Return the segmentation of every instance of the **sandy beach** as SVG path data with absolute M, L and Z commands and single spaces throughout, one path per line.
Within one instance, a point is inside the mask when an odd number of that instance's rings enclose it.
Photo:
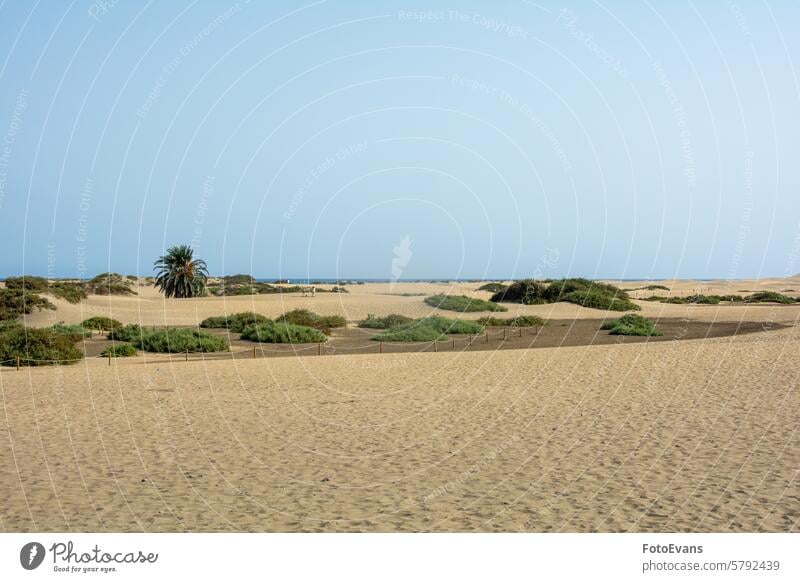
M 764 323 L 762 330 L 729 337 L 641 343 L 444 353 L 389 353 L 265 359 L 176 361 L 139 357 L 107 361 L 91 357 L 73 366 L 0 370 L 2 405 L 0 530 L 15 531 L 800 531 L 800 396 L 797 389 L 800 378 L 800 305 L 694 306 L 640 302 L 643 315 L 708 321 Z M 207 316 L 251 310 L 273 317 L 299 306 L 357 321 L 370 313 L 421 316 L 433 311 L 421 300 L 432 292 L 463 293 L 488 298 L 474 283 L 353 284 L 348 294 L 277 295 L 167 300 L 143 285 L 135 297 L 92 297 L 76 306 L 57 300 L 58 310 L 29 315 L 27 324 L 76 323 L 92 315 L 109 315 L 126 323 L 194 325 Z M 677 294 L 800 289 L 800 278 L 757 281 L 663 283 Z M 558 302 L 539 306 L 510 305 L 509 315 L 524 313 L 555 319 L 599 318 L 605 313 Z

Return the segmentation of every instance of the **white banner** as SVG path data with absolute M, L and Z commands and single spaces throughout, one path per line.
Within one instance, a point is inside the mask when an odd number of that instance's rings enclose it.
M 432 580 L 645 580 L 800 581 L 800 537 L 796 534 L 185 534 L 30 534 L 0 534 L 0 580 L 46 580 L 53 579 L 94 580 L 185 580 L 194 575 L 201 580 L 314 580 L 335 581 Z

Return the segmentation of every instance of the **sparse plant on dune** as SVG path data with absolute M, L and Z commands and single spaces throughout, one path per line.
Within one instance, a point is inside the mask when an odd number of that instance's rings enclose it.
M 459 312 L 471 312 L 490 311 L 494 312 L 501 311 L 507 311 L 507 308 L 491 301 L 484 300 L 460 295 L 450 295 L 438 294 L 425 298 L 425 303 L 433 307 L 440 309 Z

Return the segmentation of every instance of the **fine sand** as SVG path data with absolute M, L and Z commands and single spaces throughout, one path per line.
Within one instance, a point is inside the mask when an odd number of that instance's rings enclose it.
M 644 315 L 700 321 L 762 322 L 762 329 L 730 337 L 600 345 L 419 353 L 395 353 L 253 359 L 170 361 L 139 357 L 112 362 L 91 357 L 73 366 L 0 370 L 2 417 L 0 424 L 0 529 L 7 531 L 800 531 L 800 329 L 800 306 L 752 305 L 689 306 L 642 303 Z M 210 315 L 250 310 L 273 316 L 297 307 L 345 315 L 349 321 L 391 312 L 419 316 L 432 312 L 419 296 L 402 296 L 398 293 L 472 293 L 479 284 L 351 285 L 349 294 L 286 295 L 165 301 L 150 287 L 141 286 L 137 298 L 92 297 L 77 306 L 58 301 L 58 311 L 32 314 L 27 323 L 78 322 L 91 315 L 110 315 L 126 323 L 192 325 Z M 754 282 L 666 282 L 674 294 L 800 289 L 799 278 Z M 512 306 L 508 314 L 529 313 L 552 319 L 598 319 L 606 314 L 562 303 L 542 306 Z

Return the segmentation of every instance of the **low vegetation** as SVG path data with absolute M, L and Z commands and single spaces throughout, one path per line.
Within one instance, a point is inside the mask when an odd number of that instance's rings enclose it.
M 358 323 L 358 327 L 372 329 L 386 329 L 411 322 L 412 318 L 397 314 L 391 314 L 384 316 L 377 316 L 373 314 L 368 314 L 367 318 Z
M 771 291 L 760 291 L 745 297 L 743 301 L 747 303 L 769 303 L 790 304 L 798 302 L 793 298 L 777 292 Z
M 8 323 L 0 327 L 0 365 L 9 366 L 15 366 L 18 358 L 21 366 L 34 366 L 75 363 L 84 356 L 67 335 L 59 334 L 47 329 L 35 328 L 26 328 L 20 324 Z
M 51 282 L 48 289 L 49 293 L 54 296 L 65 300 L 70 303 L 75 304 L 88 297 L 88 293 L 82 284 L 75 282 L 62 282 Z
M 135 346 L 145 351 L 159 353 L 212 352 L 227 351 L 229 346 L 227 340 L 223 337 L 194 329 L 186 328 L 165 328 L 153 331 L 149 330 L 142 330 L 140 336 L 131 342 Z
M 375 341 L 400 342 L 423 342 L 438 341 L 447 339 L 447 335 L 430 325 L 422 325 L 415 322 L 412 323 L 394 327 L 386 330 L 370 338 Z
M 343 316 L 335 315 L 329 315 L 325 316 L 303 309 L 297 309 L 286 313 L 275 319 L 275 324 L 291 324 L 308 327 L 318 330 L 328 335 L 332 329 L 346 326 L 346 321 Z
M 35 293 L 29 292 L 21 288 L 0 288 L 0 321 L 8 321 L 15 320 L 26 314 L 30 314 L 35 310 L 55 310 L 55 306 L 47 299 Z
M 110 331 L 117 328 L 122 327 L 122 323 L 114 319 L 102 316 L 94 316 L 83 321 L 81 325 L 85 328 L 90 330 L 105 331 Z
M 474 321 L 455 319 L 434 315 L 414 320 L 408 318 L 389 327 L 382 332 L 370 338 L 376 341 L 401 342 L 417 342 L 436 341 L 446 339 L 447 334 L 456 334 L 475 335 L 483 333 L 485 329 L 483 325 Z
M 601 327 L 602 330 L 609 330 L 610 335 L 647 336 L 662 336 L 661 332 L 655 329 L 654 323 L 650 320 L 638 314 L 628 314 L 618 319 L 605 322 Z
M 131 342 L 138 341 L 145 332 L 138 324 L 129 324 L 114 328 L 108 333 L 107 338 L 111 340 L 126 342 Z
M 476 291 L 485 291 L 493 293 L 503 292 L 508 286 L 502 283 L 494 282 L 489 282 L 491 283 L 486 283 L 480 286 Z
M 80 341 L 87 337 L 91 337 L 92 333 L 91 329 L 87 329 L 81 325 L 67 324 L 61 322 L 51 326 L 46 329 L 53 333 L 65 336 L 74 342 Z
M 484 333 L 485 327 L 479 323 L 474 321 L 446 318 L 441 316 L 433 315 L 413 321 L 414 325 L 418 325 L 430 327 L 442 333 L 449 334 L 470 334 L 474 335 Z
M 207 318 L 200 323 L 200 327 L 205 328 L 209 328 L 228 329 L 233 332 L 242 333 L 247 326 L 256 324 L 265 323 L 270 321 L 267 317 L 253 312 L 241 312 L 235 314 L 211 317 Z
M 137 355 L 136 347 L 128 343 L 121 343 L 109 346 L 101 353 L 101 357 L 131 357 Z
M 249 326 L 244 330 L 241 337 L 244 339 L 256 342 L 273 343 L 288 343 L 295 344 L 324 342 L 328 339 L 325 334 L 318 330 L 310 327 L 285 322 L 281 323 L 268 322 Z
M 478 312 L 482 311 L 501 312 L 507 311 L 507 308 L 491 301 L 473 298 L 461 295 L 450 295 L 438 294 L 425 298 L 425 303 L 433 307 L 440 309 L 459 312 Z
M 498 318 L 491 316 L 483 317 L 477 320 L 478 323 L 485 326 L 492 326 L 525 327 L 542 326 L 546 325 L 546 321 L 542 318 L 537 316 L 523 315 L 510 318 Z
M 628 290 L 630 291 L 651 290 L 649 291 L 659 290 L 670 291 L 670 288 L 666 286 L 658 284 L 649 285 L 635 288 Z
M 511 302 L 531 305 L 551 303 L 562 301 L 569 302 L 585 307 L 597 309 L 619 311 L 640 310 L 639 306 L 631 302 L 630 298 L 627 292 L 611 284 L 601 283 L 581 278 L 571 278 L 546 282 L 527 279 L 514 282 L 508 288 L 493 295 L 491 300 L 497 302 Z
M 110 272 L 98 275 L 88 281 L 84 284 L 84 288 L 88 293 L 98 295 L 135 295 L 136 293 L 132 288 L 132 282 L 124 278 L 119 274 Z

